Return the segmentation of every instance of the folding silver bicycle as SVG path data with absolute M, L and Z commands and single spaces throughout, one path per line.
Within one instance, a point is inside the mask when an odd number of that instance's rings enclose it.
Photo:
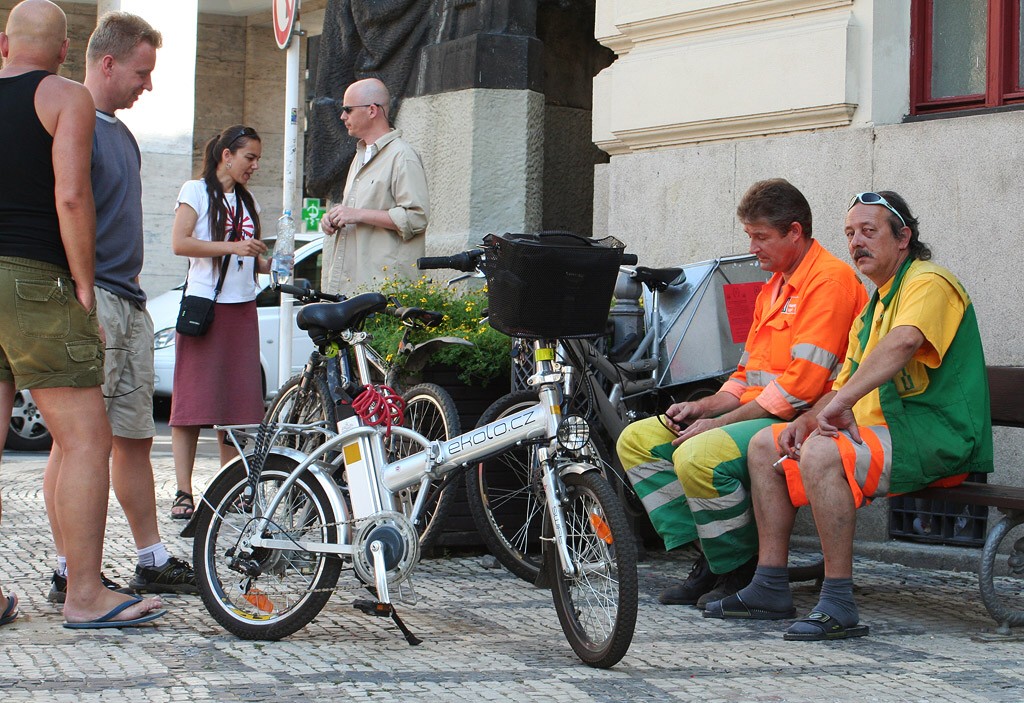
M 223 427 L 242 455 L 224 467 L 208 486 L 197 509 L 193 558 L 204 604 L 213 617 L 230 632 L 242 638 L 275 640 L 292 634 L 310 622 L 328 602 L 344 566 L 349 566 L 376 599 L 355 602 L 356 607 L 370 614 L 391 617 L 412 645 L 419 642 L 398 616 L 393 604 L 408 589 L 421 552 L 415 526 L 430 485 L 486 458 L 518 446 L 535 445 L 545 503 L 543 567 L 562 629 L 576 654 L 589 666 L 610 667 L 622 659 L 632 641 L 637 611 L 636 546 L 623 507 L 598 468 L 581 460 L 577 452 L 587 443 L 589 426 L 584 419 L 562 416 L 562 372 L 555 361 L 556 337 L 533 340 L 535 371 L 530 380 L 538 392 L 538 403 L 454 438 L 434 442 L 401 425 L 401 400 L 383 387 L 355 387 L 353 369 L 365 368 L 367 335 L 360 329 L 367 316 L 385 308 L 387 299 L 371 292 L 339 303 L 305 305 L 296 318 L 328 360 L 328 401 L 334 404 L 336 423 L 272 424 Z M 386 438 L 393 434 L 422 447 L 420 451 L 391 461 L 386 452 Z M 398 497 L 404 489 L 419 486 L 417 503 L 404 513 Z M 474 251 L 461 264 L 486 268 L 484 251 Z M 615 251 L 612 282 L 621 256 L 621 244 Z M 296 442 L 279 442 L 281 435 L 296 435 Z M 323 443 L 297 441 L 318 434 Z M 609 283 L 604 310 L 612 295 Z

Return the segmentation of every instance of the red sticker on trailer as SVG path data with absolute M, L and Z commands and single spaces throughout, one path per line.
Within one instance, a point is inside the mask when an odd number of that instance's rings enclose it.
M 723 290 L 726 310 L 733 342 L 735 344 L 745 342 L 752 324 L 756 299 L 764 284 L 759 282 L 751 282 L 749 283 L 725 284 Z

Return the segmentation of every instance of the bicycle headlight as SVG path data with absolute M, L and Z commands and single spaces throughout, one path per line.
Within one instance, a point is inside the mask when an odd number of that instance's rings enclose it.
M 590 429 L 589 424 L 583 417 L 571 415 L 565 417 L 559 426 L 557 434 L 557 440 L 560 446 L 569 451 L 578 451 L 584 448 L 588 444 L 590 437 Z

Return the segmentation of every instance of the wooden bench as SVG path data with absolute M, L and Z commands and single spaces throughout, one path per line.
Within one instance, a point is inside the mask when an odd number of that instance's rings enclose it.
M 982 600 L 986 608 L 999 625 L 997 633 L 1010 634 L 1010 627 L 1024 625 L 1024 603 L 1006 604 L 1001 601 L 993 585 L 997 555 L 1001 543 L 1011 530 L 1024 522 L 1024 488 L 988 483 L 966 482 L 952 488 L 929 488 L 902 495 L 906 497 L 945 501 L 968 505 L 994 507 L 1004 516 L 989 532 L 984 545 L 979 566 L 979 583 Z M 993 426 L 1024 428 L 1024 367 L 999 367 L 989 366 L 988 371 Z M 1012 573 L 1024 578 L 1024 535 L 1013 544 L 1009 562 Z

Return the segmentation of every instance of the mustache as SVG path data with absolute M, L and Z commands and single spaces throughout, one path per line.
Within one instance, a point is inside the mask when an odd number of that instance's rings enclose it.
M 857 248 L 853 254 L 853 258 L 856 259 L 863 257 L 874 258 L 872 254 L 868 250 L 861 248 Z

